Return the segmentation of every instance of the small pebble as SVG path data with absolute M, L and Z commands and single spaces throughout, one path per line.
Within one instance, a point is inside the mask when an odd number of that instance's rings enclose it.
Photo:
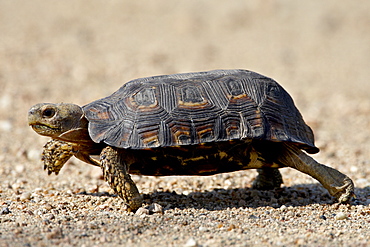
M 233 224 L 230 224 L 230 225 L 227 230 L 228 231 L 230 231 L 236 228 L 237 227 Z
M 348 219 L 348 217 L 346 213 L 340 212 L 339 213 L 335 215 L 335 219 L 338 220 L 343 220 Z
M 151 212 L 147 209 L 143 207 L 142 207 L 138 209 L 135 214 L 137 215 L 141 215 L 139 216 L 144 215 L 149 215 L 150 213 Z
M 282 205 L 279 209 L 282 211 L 284 211 L 287 207 L 284 205 Z
M 29 192 L 25 192 L 21 194 L 20 199 L 21 201 L 25 201 L 31 199 L 31 193 Z
M 52 214 L 46 214 L 45 216 L 44 214 L 44 219 L 49 220 L 49 221 L 55 219 L 55 216 Z
M 10 214 L 11 212 L 8 207 L 5 207 L 1 209 L 0 214 L 1 215 Z
M 96 210 L 104 210 L 109 208 L 110 207 L 109 204 L 100 204 L 102 205 L 98 205 L 95 209 Z
M 199 246 L 195 239 L 193 238 L 189 238 L 185 244 L 184 247 L 195 247 Z
M 23 173 L 25 170 L 25 166 L 23 165 L 19 165 L 15 166 L 15 171 L 18 173 Z
M 202 232 L 208 232 L 209 230 L 205 227 L 201 226 L 200 228 L 199 226 L 199 231 Z
M 55 229 L 51 232 L 46 235 L 46 238 L 49 239 L 59 239 L 63 237 L 62 229 L 60 228 L 56 228 L 58 229 Z
M 50 211 L 53 207 L 49 204 L 45 204 L 44 207 L 45 210 Z
M 150 205 L 148 209 L 150 213 L 154 213 L 152 214 L 156 213 L 163 214 L 163 207 L 157 203 L 154 203 Z
M 252 214 L 253 215 L 249 215 L 248 218 L 251 219 L 259 219 L 259 217 Z
M 322 215 L 318 218 L 325 220 L 327 219 L 325 215 Z
M 101 236 L 99 240 L 100 240 L 101 243 L 105 243 L 109 241 L 108 240 L 106 236 Z

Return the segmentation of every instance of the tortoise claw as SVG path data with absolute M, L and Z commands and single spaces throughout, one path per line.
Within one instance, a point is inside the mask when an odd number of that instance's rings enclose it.
M 60 170 L 64 165 L 70 158 L 70 157 L 74 155 L 73 148 L 72 144 L 62 141 L 54 139 L 52 139 L 45 144 L 44 147 L 42 155 L 42 160 L 44 163 L 44 170 L 47 170 L 49 176 L 50 175 L 54 172 L 57 176 L 58 175 Z

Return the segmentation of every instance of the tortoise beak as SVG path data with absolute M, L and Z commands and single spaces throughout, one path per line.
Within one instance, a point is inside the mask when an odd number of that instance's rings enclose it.
M 37 113 L 39 113 L 38 109 L 40 108 L 35 107 L 38 105 L 34 105 L 36 106 L 31 107 L 29 111 L 28 112 L 28 125 L 32 127 L 33 126 L 38 124 L 37 118 L 38 120 L 39 118 L 39 114 Z
M 32 106 L 28 112 L 28 124 L 31 126 L 35 125 L 39 125 L 42 118 L 41 113 L 41 109 L 42 104 L 38 104 L 33 106 Z

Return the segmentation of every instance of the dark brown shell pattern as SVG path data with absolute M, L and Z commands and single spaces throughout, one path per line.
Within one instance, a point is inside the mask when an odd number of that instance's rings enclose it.
M 314 145 L 314 137 L 311 129 L 306 125 L 288 93 L 274 80 L 251 71 L 243 70 L 215 70 L 206 72 L 189 73 L 150 77 L 133 80 L 127 83 L 110 96 L 93 102 L 83 107 L 86 117 L 89 121 L 89 132 L 92 139 L 97 143 L 104 142 L 109 145 L 122 148 L 145 149 L 183 145 L 194 145 L 204 143 L 246 139 L 254 139 L 278 142 L 289 142 L 294 143 L 311 154 L 320 151 Z

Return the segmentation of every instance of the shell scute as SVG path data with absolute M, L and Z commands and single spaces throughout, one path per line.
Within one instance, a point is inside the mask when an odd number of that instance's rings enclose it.
M 140 107 L 141 106 L 147 107 L 149 106 L 153 106 L 157 105 L 157 102 L 155 92 L 155 88 L 144 88 L 132 96 L 133 101 Z

